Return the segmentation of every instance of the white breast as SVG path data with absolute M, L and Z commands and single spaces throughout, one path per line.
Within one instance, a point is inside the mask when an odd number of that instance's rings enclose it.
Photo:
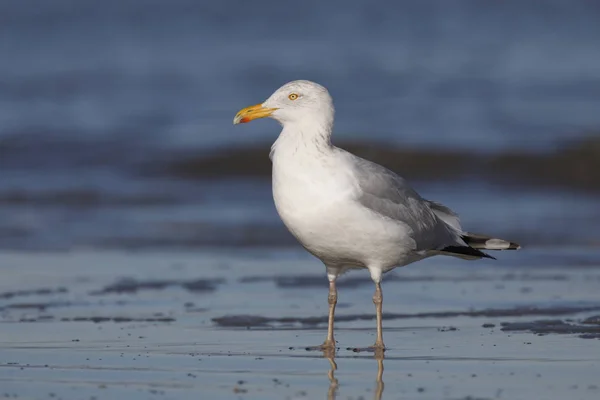
M 325 155 L 317 153 L 310 154 L 293 146 L 278 146 L 272 157 L 273 163 L 273 195 L 277 211 L 286 226 L 305 248 L 328 264 L 342 264 L 360 266 L 376 263 L 384 267 L 400 264 L 407 249 L 402 247 L 401 242 L 408 235 L 404 227 L 384 218 L 373 218 L 372 212 L 360 206 L 353 200 L 358 189 L 350 174 L 351 170 L 336 165 L 345 161 L 335 156 L 333 152 Z

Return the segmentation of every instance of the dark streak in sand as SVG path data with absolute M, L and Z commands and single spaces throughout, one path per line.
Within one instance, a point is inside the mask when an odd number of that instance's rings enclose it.
M 435 276 L 406 276 L 388 275 L 385 279 L 386 282 L 392 281 L 409 283 L 422 282 L 464 282 L 487 281 L 518 281 L 522 282 L 529 281 L 565 281 L 569 279 L 567 275 L 561 274 L 532 274 L 526 273 L 520 274 L 508 273 L 499 277 L 493 276 L 476 276 L 478 275 L 445 277 Z M 320 274 L 318 275 L 278 276 L 251 276 L 243 277 L 238 280 L 241 283 L 249 283 L 274 282 L 278 287 L 284 288 L 322 287 L 328 285 L 326 277 Z M 352 288 L 363 286 L 372 285 L 371 281 L 362 277 L 343 277 L 338 281 L 339 287 Z
M 130 278 L 126 278 L 96 291 L 90 292 L 90 295 L 104 295 L 113 293 L 118 294 L 133 294 L 143 290 L 162 290 L 168 287 L 180 287 L 191 292 L 211 292 L 215 290 L 219 284 L 225 283 L 223 279 L 207 279 L 183 280 L 154 280 L 140 281 Z
M 43 288 L 24 290 L 9 291 L 0 293 L 0 299 L 10 299 L 15 297 L 34 296 L 34 295 L 41 296 L 57 294 L 63 294 L 68 292 L 67 288 L 60 287 L 58 288 Z
M 58 319 L 50 315 L 46 315 L 42 316 L 26 318 L 22 318 L 17 322 L 24 323 L 29 323 L 53 321 L 68 322 L 86 322 L 101 323 L 112 322 L 116 323 L 139 322 L 148 322 L 165 323 L 174 322 L 176 318 L 166 317 L 124 317 L 120 316 L 116 317 L 94 316 L 84 317 L 77 317 L 69 318 L 65 317 Z
M 65 318 L 61 318 L 61 322 L 92 322 L 96 323 L 111 322 L 119 323 L 130 322 L 173 322 L 176 320 L 171 317 L 147 317 L 149 318 L 141 317 L 103 317 L 95 316 L 93 317 L 83 317 Z
M 50 302 L 28 303 L 16 303 L 10 304 L 0 307 L 0 311 L 7 310 L 18 310 L 35 309 L 33 310 L 43 311 L 49 308 L 65 307 L 69 307 L 75 305 L 80 305 L 79 303 L 75 303 L 67 301 L 59 301 L 55 302 Z
M 579 337 L 588 339 L 592 338 L 596 338 L 600 339 L 600 316 L 596 316 L 584 320 L 579 323 L 571 322 L 567 322 L 559 320 L 540 320 L 528 322 L 518 322 L 502 323 L 501 331 L 518 331 L 535 333 L 539 335 L 552 334 L 580 334 Z
M 600 310 L 600 305 L 596 306 L 578 307 L 556 307 L 550 308 L 528 307 L 519 307 L 507 309 L 492 309 L 465 311 L 428 312 L 408 314 L 390 313 L 384 313 L 382 318 L 386 320 L 418 318 L 450 318 L 463 316 L 472 317 L 512 317 L 533 315 L 552 316 L 568 315 L 583 312 L 597 311 Z M 221 327 L 273 327 L 274 324 L 281 324 L 286 325 L 299 324 L 307 326 L 314 326 L 327 323 L 327 316 L 313 317 L 286 317 L 276 318 L 251 315 L 231 315 L 211 319 L 215 324 Z M 375 318 L 374 314 L 355 314 L 353 315 L 344 315 L 336 316 L 336 322 L 346 322 L 364 320 L 372 320 Z

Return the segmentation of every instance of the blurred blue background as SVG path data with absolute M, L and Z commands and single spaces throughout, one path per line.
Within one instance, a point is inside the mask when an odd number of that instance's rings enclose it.
M 199 248 L 215 246 L 295 246 L 276 215 L 270 194 L 269 149 L 280 128 L 267 120 L 234 128 L 232 118 L 240 108 L 260 102 L 288 80 L 311 79 L 329 88 L 337 108 L 335 142 L 407 176 L 424 197 L 446 203 L 461 214 L 466 229 L 505 236 L 531 246 L 600 244 L 598 195 L 600 191 L 600 23 L 600 2 L 584 0 L 532 2 L 513 0 L 499 2 L 426 0 L 365 2 L 352 0 L 285 2 L 280 1 L 106 0 L 3 0 L 0 5 L 0 245 L 4 249 L 58 250 L 82 248 Z

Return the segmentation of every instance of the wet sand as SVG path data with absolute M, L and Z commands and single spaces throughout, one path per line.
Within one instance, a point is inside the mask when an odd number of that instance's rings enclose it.
M 600 264 L 585 259 L 590 249 L 551 250 L 550 254 L 564 265 L 536 262 L 536 252 L 501 253 L 499 262 L 467 262 L 439 257 L 396 271 L 384 281 L 384 336 L 389 348 L 383 356 L 355 350 L 371 345 L 374 339 L 374 317 L 368 273 L 357 271 L 346 276 L 340 285 L 336 331 L 339 348 L 333 360 L 306 348 L 320 343 L 325 335 L 327 285 L 320 264 L 298 249 L 243 251 L 145 252 L 2 253 L 0 291 L 0 398 L 109 399 L 185 399 L 212 398 L 277 399 L 285 398 L 390 399 L 596 399 L 600 394 L 598 378 L 600 371 Z

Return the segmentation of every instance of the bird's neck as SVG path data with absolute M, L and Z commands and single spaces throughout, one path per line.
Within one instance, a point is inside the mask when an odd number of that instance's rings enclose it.
M 273 151 L 278 147 L 285 147 L 289 149 L 294 149 L 294 152 L 321 152 L 330 151 L 333 147 L 331 143 L 331 139 L 333 124 L 329 122 L 325 122 L 319 123 L 311 120 L 309 123 L 300 122 L 291 124 L 285 124 L 277 140 L 273 146 Z

